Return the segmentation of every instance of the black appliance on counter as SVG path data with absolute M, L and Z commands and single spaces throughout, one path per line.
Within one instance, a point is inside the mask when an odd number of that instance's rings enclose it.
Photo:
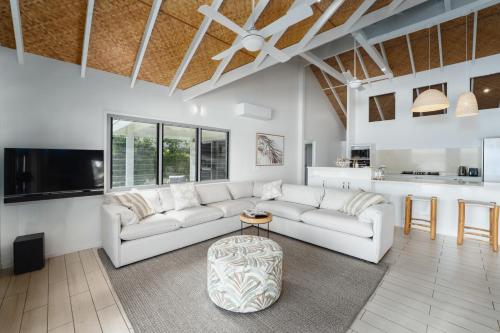
M 438 172 L 420 171 L 404 171 L 400 173 L 403 175 L 421 175 L 434 176 L 438 176 L 441 174 Z
M 477 168 L 469 168 L 469 172 L 468 173 L 470 177 L 479 177 L 479 169 Z
M 458 169 L 458 176 L 467 176 L 467 167 L 465 166 L 459 166 Z

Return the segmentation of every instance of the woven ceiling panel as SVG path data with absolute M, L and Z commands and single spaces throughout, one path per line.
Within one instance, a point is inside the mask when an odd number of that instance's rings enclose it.
M 398 76 L 405 75 L 412 73 L 412 71 L 407 44 L 406 37 L 402 36 L 383 42 L 384 47 L 388 60 L 389 66 L 393 72 L 394 76 Z
M 479 11 L 478 16 L 477 38 L 476 51 L 476 58 L 484 57 L 500 53 L 500 30 L 499 26 L 500 20 L 500 4 Z
M 9 0 L 0 0 L 0 46 L 2 46 L 14 49 L 15 47 L 15 40 L 12 22 L 11 12 Z
M 369 77 L 374 77 L 379 76 L 384 74 L 372 59 L 363 48 L 360 47 L 358 50 L 362 58 L 368 73 Z
M 367 11 L 366 13 L 370 13 L 377 10 L 382 8 L 390 4 L 393 0 L 377 0 Z
M 350 71 L 353 76 L 355 75 L 357 78 L 362 80 L 366 78 L 361 67 L 358 57 L 356 57 L 356 70 L 354 70 L 354 60 L 353 62 L 354 57 L 353 56 L 354 52 L 352 50 L 343 53 L 339 55 L 339 57 L 346 71 Z
M 430 36 L 430 67 L 435 68 L 440 67 L 439 52 L 439 47 L 437 27 L 435 26 L 430 29 L 431 30 L 425 29 L 421 30 L 414 33 L 410 34 L 410 39 L 415 63 L 415 67 L 417 72 L 429 70 L 429 34 Z
M 342 5 L 330 19 L 329 21 L 335 26 L 338 26 L 344 23 L 361 4 L 362 4 L 363 0 L 346 0 Z M 323 0 L 315 5 L 323 12 L 333 3 L 333 0 Z
M 333 56 L 332 58 L 326 59 L 324 61 L 336 70 L 341 73 L 342 73 L 342 71 L 339 66 L 335 58 Z M 330 76 L 330 79 L 331 83 L 335 86 L 339 86 L 344 84 L 342 83 L 336 79 Z
M 444 65 L 449 65 L 465 61 L 466 57 L 465 40 L 466 25 L 465 24 L 465 17 L 461 17 L 441 24 Z M 471 59 L 472 40 L 473 22 L 473 15 L 469 15 L 468 24 L 468 59 Z
M 204 18 L 204 15 L 198 12 L 198 8 L 203 5 L 211 5 L 212 0 L 188 0 L 190 1 L 182 0 L 164 0 L 161 7 L 161 12 L 187 24 L 196 29 L 200 26 Z M 152 3 L 152 0 L 146 0 L 150 3 Z
M 31 53 L 71 63 L 80 64 L 82 51 L 86 12 L 86 0 L 38 0 L 36 1 L 21 1 L 21 16 L 23 31 L 23 39 L 25 47 L 25 51 Z
M 143 61 L 138 79 L 140 79 L 164 85 L 169 85 L 183 59 L 184 55 L 196 33 L 197 29 L 166 13 L 162 8 L 158 15 Z
M 151 7 L 147 2 L 132 0 L 115 0 L 111 1 L 101 0 L 96 0 L 94 7 L 93 22 L 90 39 L 88 59 L 88 66 L 101 70 L 130 77 L 133 67 Z
M 319 68 L 311 64 L 310 68 L 312 72 L 318 81 L 325 94 L 329 100 L 335 112 L 338 116 L 342 124 L 346 127 L 346 118 L 336 99 L 330 89 Z M 341 94 L 347 96 L 344 92 L 345 88 L 343 87 L 336 87 L 335 89 L 340 98 Z M 329 80 L 334 80 L 331 76 Z

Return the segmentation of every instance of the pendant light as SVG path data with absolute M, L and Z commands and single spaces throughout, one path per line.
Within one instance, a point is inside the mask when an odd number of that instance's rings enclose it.
M 467 117 L 479 115 L 479 111 L 476 97 L 472 92 L 468 91 L 463 93 L 459 96 L 456 109 L 456 114 L 455 112 L 456 117 Z M 469 68 L 468 63 L 468 15 L 466 15 L 466 31 L 465 35 L 466 57 L 466 63 L 467 69 Z
M 448 98 L 444 94 L 444 93 L 436 89 L 431 89 L 429 85 L 429 89 L 418 95 L 413 104 L 411 111 L 414 113 L 422 113 L 436 111 L 448 108 L 449 104 Z M 429 72 L 431 68 L 430 61 L 430 27 L 428 30 L 428 60 Z

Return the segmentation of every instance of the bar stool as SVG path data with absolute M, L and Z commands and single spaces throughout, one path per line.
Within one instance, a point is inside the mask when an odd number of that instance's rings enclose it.
M 488 238 L 490 246 L 491 246 L 494 252 L 498 252 L 498 230 L 499 208 L 495 202 L 487 202 L 468 200 L 458 199 L 458 206 L 459 210 L 458 219 L 458 226 L 457 245 L 463 245 L 464 234 L 467 234 L 484 238 Z M 465 212 L 466 206 L 475 206 L 489 208 L 489 229 L 486 229 L 475 227 L 465 225 Z M 466 229 L 473 230 L 471 231 L 466 231 Z
M 430 239 L 433 240 L 436 238 L 436 231 L 437 209 L 437 197 L 418 197 L 411 195 L 407 195 L 405 202 L 405 219 L 404 234 L 408 235 L 410 233 L 412 225 L 414 225 L 428 229 L 430 232 Z M 413 218 L 412 214 L 413 206 L 413 201 L 422 201 L 429 202 L 430 206 L 430 218 L 429 220 L 418 218 Z M 412 222 L 417 221 L 419 222 Z

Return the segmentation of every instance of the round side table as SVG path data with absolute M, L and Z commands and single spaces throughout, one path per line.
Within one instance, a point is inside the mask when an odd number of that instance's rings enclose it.
M 263 224 L 267 224 L 267 238 L 269 238 L 269 223 L 272 222 L 272 213 L 268 212 L 265 212 L 269 215 L 262 217 L 250 217 L 246 215 L 243 213 L 240 214 L 240 220 L 241 224 L 240 233 L 242 236 L 243 232 L 243 223 L 253 225 L 257 227 L 257 233 L 259 237 L 259 225 Z

